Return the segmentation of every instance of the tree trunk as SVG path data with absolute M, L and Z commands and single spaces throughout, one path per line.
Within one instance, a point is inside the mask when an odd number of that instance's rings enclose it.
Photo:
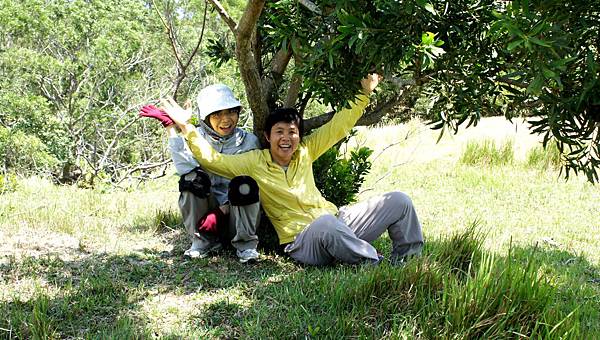
M 264 123 L 269 111 L 265 95 L 262 86 L 262 82 L 258 70 L 258 66 L 255 59 L 251 44 L 256 25 L 265 3 L 265 0 L 254 0 L 249 2 L 237 26 L 236 39 L 236 56 L 242 79 L 244 83 L 247 97 L 250 107 L 253 113 L 253 125 L 254 131 L 257 136 L 261 136 L 263 131 Z

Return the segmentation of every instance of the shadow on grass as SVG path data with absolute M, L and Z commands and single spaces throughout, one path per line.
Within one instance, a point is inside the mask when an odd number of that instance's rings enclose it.
M 157 336 L 166 338 L 189 337 L 326 337 L 363 335 L 369 337 L 382 338 L 392 335 L 421 336 L 426 328 L 441 315 L 425 315 L 426 304 L 438 304 L 446 286 L 444 265 L 466 273 L 474 264 L 470 261 L 480 261 L 480 256 L 464 256 L 482 251 L 477 245 L 469 246 L 454 240 L 433 240 L 428 243 L 422 258 L 411 261 L 406 267 L 400 268 L 384 264 L 378 267 L 364 266 L 302 267 L 271 253 L 265 260 L 251 266 L 239 264 L 230 252 L 199 260 L 186 260 L 177 252 L 166 254 L 147 249 L 140 253 L 127 255 L 93 254 L 79 260 L 64 261 L 57 257 L 28 258 L 0 265 L 0 270 L 4 283 L 18 286 L 32 280 L 40 282 L 31 292 L 16 292 L 0 303 L 0 338 L 96 337 L 143 338 Z M 578 307 L 582 336 L 599 336 L 600 285 L 594 282 L 600 270 L 583 258 L 562 250 L 533 247 L 513 247 L 510 261 L 525 266 L 532 257 L 557 291 L 551 304 L 566 315 Z M 170 334 L 145 316 L 142 308 L 143 300 L 159 294 L 171 294 L 182 301 L 185 296 L 220 296 L 193 304 L 185 322 L 190 326 L 183 334 Z M 241 300 L 228 296 L 233 291 L 244 296 Z M 422 297 L 424 306 L 415 307 L 414 300 Z M 379 246 L 389 246 L 389 241 L 383 241 Z M 411 286 L 410 282 L 419 282 L 421 286 Z M 469 274 L 460 280 L 469 281 Z M 448 311 L 438 310 L 442 316 Z
M 65 261 L 56 256 L 30 257 L 18 261 L 13 259 L 0 266 L 1 281 L 16 287 L 27 283 L 31 286 L 25 292 L 16 290 L 0 303 L 0 338 L 63 337 L 78 337 L 94 335 L 113 334 L 115 325 L 120 324 L 124 327 L 131 327 L 132 333 L 147 332 L 138 325 L 147 321 L 139 317 L 141 302 L 154 294 L 171 294 L 177 296 L 203 294 L 230 289 L 252 282 L 257 284 L 276 273 L 281 273 L 286 263 L 271 256 L 255 265 L 241 265 L 233 256 L 226 252 L 205 259 L 189 260 L 177 255 L 171 255 L 146 249 L 142 252 L 128 255 L 93 254 L 78 260 Z M 132 314 L 137 322 L 130 322 Z

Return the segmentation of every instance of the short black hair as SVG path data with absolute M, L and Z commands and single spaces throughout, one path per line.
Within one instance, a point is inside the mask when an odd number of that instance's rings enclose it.
M 300 138 L 302 138 L 304 133 L 304 122 L 298 111 L 294 108 L 278 108 L 271 112 L 267 117 L 264 128 L 264 132 L 268 135 L 270 135 L 271 130 L 274 125 L 280 122 L 290 123 L 294 123 L 298 127 L 299 131 Z

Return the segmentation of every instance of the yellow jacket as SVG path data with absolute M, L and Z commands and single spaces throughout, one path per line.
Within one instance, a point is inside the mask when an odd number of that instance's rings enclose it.
M 261 203 L 264 210 L 274 226 L 281 244 L 292 242 L 297 234 L 318 217 L 327 214 L 337 214 L 337 209 L 335 205 L 325 200 L 315 185 L 312 167 L 312 162 L 345 136 L 354 126 L 362 114 L 369 101 L 366 95 L 360 94 L 349 109 L 344 109 L 336 113 L 332 119 L 309 135 L 303 138 L 293 156 L 286 172 L 281 166 L 274 162 L 268 149 L 254 150 L 242 154 L 228 155 L 217 152 L 194 129 L 188 132 L 185 137 L 194 156 L 205 169 L 220 176 L 231 178 L 241 175 L 251 176 L 258 184 Z

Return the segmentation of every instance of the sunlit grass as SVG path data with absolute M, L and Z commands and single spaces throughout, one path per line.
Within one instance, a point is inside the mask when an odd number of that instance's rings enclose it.
M 485 139 L 480 141 L 472 141 L 468 142 L 459 160 L 460 163 L 468 165 L 494 166 L 503 165 L 509 165 L 513 163 L 514 159 L 514 154 L 513 143 L 511 140 L 507 140 L 497 146 L 493 140 Z
M 318 268 L 302 267 L 275 253 L 268 253 L 260 263 L 250 266 L 239 264 L 231 252 L 192 262 L 181 257 L 187 244 L 177 206 L 177 180 L 173 175 L 145 185 L 134 191 L 80 189 L 53 185 L 49 181 L 35 178 L 19 180 L 18 190 L 0 195 L 0 338 L 323 338 L 357 337 L 376 338 L 513 338 L 521 336 L 549 338 L 600 338 L 600 189 L 575 176 L 566 183 L 552 166 L 545 167 L 547 156 L 527 156 L 527 150 L 518 138 L 511 144 L 516 157 L 510 162 L 459 162 L 469 142 L 477 149 L 483 144 L 457 135 L 435 144 L 438 135 L 414 121 L 400 127 L 381 127 L 371 132 L 361 129 L 357 142 L 375 148 L 373 167 L 362 189 L 361 199 L 392 190 L 405 191 L 414 201 L 427 239 L 424 255 L 400 268 L 385 263 L 379 267 L 345 266 Z M 374 243 L 385 255 L 389 255 L 390 240 L 386 236 Z M 496 150 L 507 138 L 503 136 L 495 139 Z

